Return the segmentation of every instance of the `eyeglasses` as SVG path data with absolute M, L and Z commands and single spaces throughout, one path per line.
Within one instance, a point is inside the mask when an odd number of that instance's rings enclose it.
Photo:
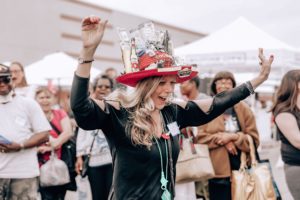
M 10 83 L 11 79 L 10 76 L 3 76 L 5 77 L 0 77 L 0 83 L 2 83 L 6 84 Z
M 97 88 L 102 89 L 100 88 L 109 89 L 112 87 L 108 85 L 97 85 Z
M 222 80 L 224 81 L 220 80 L 218 81 L 217 82 L 216 80 L 215 85 L 222 86 L 232 86 L 233 84 L 231 80 L 224 80 L 226 81 Z
M 21 70 L 11 70 L 9 71 L 13 74 L 18 74 L 23 71 Z

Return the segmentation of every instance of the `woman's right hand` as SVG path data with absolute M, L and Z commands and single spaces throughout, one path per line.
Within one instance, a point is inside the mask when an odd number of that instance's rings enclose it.
M 96 49 L 102 40 L 107 22 L 107 20 L 101 20 L 99 17 L 95 16 L 88 16 L 90 17 L 85 17 L 82 21 L 81 27 L 82 31 L 82 36 L 83 48 L 86 49 L 94 51 L 92 52 L 94 53 Z
M 78 175 L 80 175 L 82 170 L 83 162 L 82 156 L 78 156 L 75 164 L 75 171 L 76 171 Z
M 79 58 L 84 60 L 87 61 L 91 61 L 94 60 L 94 55 L 98 46 L 102 40 L 107 22 L 107 20 L 102 20 L 98 17 L 94 16 L 85 17 L 82 21 L 81 27 L 82 43 L 83 46 L 79 56 Z M 90 77 L 90 71 L 92 64 L 91 62 L 88 63 L 80 64 L 79 63 L 76 73 L 78 76 L 87 78 Z

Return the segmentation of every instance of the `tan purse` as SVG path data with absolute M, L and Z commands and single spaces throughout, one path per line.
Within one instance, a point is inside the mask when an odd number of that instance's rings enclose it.
M 188 138 L 180 137 L 181 148 L 178 159 L 176 167 L 176 182 L 181 183 L 192 182 L 204 180 L 214 177 L 215 174 L 210 157 L 208 146 L 204 144 L 193 144 L 193 136 L 188 129 L 187 134 Z
M 232 200 L 276 200 L 276 196 L 272 181 L 272 177 L 268 164 L 258 163 L 255 154 L 255 150 L 253 140 L 251 136 L 247 134 L 248 142 L 249 140 L 250 151 L 251 165 L 251 169 L 247 169 L 246 158 L 246 153 L 242 152 L 241 157 L 241 161 L 240 170 L 232 170 L 232 181 L 231 185 L 232 195 Z

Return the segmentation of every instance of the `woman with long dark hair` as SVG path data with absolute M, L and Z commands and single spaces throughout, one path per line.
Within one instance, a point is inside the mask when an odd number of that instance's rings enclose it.
M 284 170 L 287 183 L 289 189 L 294 199 L 300 199 L 300 187 L 299 183 L 300 177 L 300 115 L 300 70 L 291 70 L 285 74 L 277 91 L 274 104 L 272 108 L 272 111 L 275 118 L 275 123 L 277 127 L 277 132 L 281 141 L 281 153 L 282 159 L 284 163 Z

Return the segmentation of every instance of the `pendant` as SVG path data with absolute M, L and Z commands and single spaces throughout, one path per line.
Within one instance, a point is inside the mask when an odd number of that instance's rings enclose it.
M 164 173 L 163 171 L 161 174 L 161 181 L 160 179 L 161 185 L 161 189 L 164 191 L 161 197 L 162 200 L 171 200 L 171 193 L 168 191 L 167 186 L 168 180 L 165 178 Z
M 166 189 L 163 193 L 161 197 L 162 200 L 171 200 L 171 193 Z
M 162 135 L 162 139 L 163 138 L 167 140 L 170 139 L 170 135 L 165 133 L 162 133 L 161 137 Z
M 165 178 L 164 173 L 163 171 L 161 174 L 161 179 L 160 180 L 161 184 L 161 188 L 162 190 L 166 190 L 167 188 L 167 186 L 168 180 Z

